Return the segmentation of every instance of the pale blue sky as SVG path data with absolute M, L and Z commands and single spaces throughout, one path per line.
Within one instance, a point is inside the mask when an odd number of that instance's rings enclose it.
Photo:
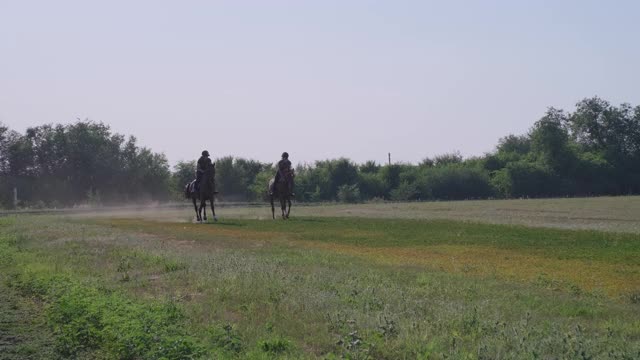
M 196 158 L 204 147 L 216 157 L 230 154 L 272 162 L 285 150 L 298 162 L 345 156 L 360 162 L 368 159 L 384 162 L 389 151 L 395 161 L 417 162 L 425 157 L 459 149 L 465 156 L 491 151 L 499 138 L 510 133 L 523 133 L 551 106 L 569 109 L 581 98 L 597 95 L 617 104 L 624 102 L 640 105 L 640 1 L 218 1 L 56 1 L 0 0 L 0 121 L 17 130 L 45 123 L 65 123 L 87 118 L 109 124 L 117 132 L 137 136 L 140 144 L 165 153 L 171 162 Z

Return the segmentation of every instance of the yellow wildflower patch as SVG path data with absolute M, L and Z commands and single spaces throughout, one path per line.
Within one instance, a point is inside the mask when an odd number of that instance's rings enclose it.
M 269 230 L 257 230 L 247 229 L 240 226 L 208 226 L 199 224 L 165 223 L 127 219 L 113 219 L 108 222 L 113 226 L 163 234 L 169 236 L 180 234 L 180 237 L 195 235 L 193 239 L 206 240 L 208 235 L 220 245 L 229 246 L 260 246 L 270 243 L 277 243 L 316 249 L 365 258 L 381 264 L 400 266 L 419 266 L 454 273 L 459 273 L 471 276 L 492 277 L 512 281 L 535 283 L 554 289 L 563 289 L 578 292 L 584 291 L 605 294 L 612 297 L 626 296 L 640 290 L 640 267 L 636 265 L 577 259 L 563 259 L 535 252 L 528 253 L 525 249 L 517 250 L 481 245 L 443 245 L 392 247 L 373 247 L 360 244 L 355 245 L 312 240 L 300 235 Z M 345 235 L 379 237 L 381 233 L 364 229 L 347 229 Z M 196 241 L 196 247 L 205 245 Z
M 318 249 L 367 258 L 383 264 L 396 265 L 423 266 L 448 272 L 461 273 L 478 276 L 493 276 L 503 279 L 530 282 L 537 282 L 552 287 L 577 287 L 581 290 L 603 292 L 610 296 L 619 296 L 640 289 L 640 269 L 636 266 L 590 261 L 555 259 L 516 251 L 483 246 L 440 245 L 421 247 L 370 247 L 321 242 L 305 242 L 305 246 Z

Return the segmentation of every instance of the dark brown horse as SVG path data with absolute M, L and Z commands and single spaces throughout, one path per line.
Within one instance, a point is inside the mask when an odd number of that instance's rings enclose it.
M 275 219 L 274 197 L 278 197 L 281 207 L 282 215 L 282 219 L 286 220 L 289 218 L 291 207 L 291 189 L 289 184 L 292 184 L 294 176 L 293 170 L 284 176 L 280 176 L 279 181 L 275 184 L 275 178 L 270 179 L 268 186 L 268 190 L 272 212 L 272 218 Z
M 215 213 L 214 202 L 214 196 L 218 193 L 215 189 L 215 163 L 213 164 L 209 164 L 202 177 L 199 187 L 199 191 L 195 191 L 195 187 L 188 183 L 187 188 L 193 203 L 196 214 L 197 220 L 199 222 L 207 220 L 206 207 L 206 201 L 209 200 L 214 221 L 217 221 L 217 217 Z M 196 203 L 197 198 L 201 201 L 199 208 Z M 202 216 L 202 211 L 204 208 L 204 216 Z

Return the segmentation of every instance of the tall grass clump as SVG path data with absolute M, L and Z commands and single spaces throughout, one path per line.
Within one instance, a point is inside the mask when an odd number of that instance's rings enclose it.
M 143 303 L 129 299 L 123 292 L 109 290 L 92 283 L 79 281 L 69 274 L 57 274 L 44 265 L 35 263 L 35 254 L 19 250 L 16 245 L 15 238 L 8 235 L 0 235 L 0 268 L 9 287 L 26 298 L 34 298 L 44 303 L 47 324 L 53 331 L 55 338 L 55 351 L 61 358 L 74 358 L 79 357 L 125 359 L 180 359 L 204 356 L 204 349 L 195 339 L 188 335 L 186 318 L 181 308 L 171 301 L 148 301 Z
M 56 349 L 62 356 L 73 356 L 87 350 L 97 350 L 119 359 L 129 359 L 188 358 L 201 354 L 202 348 L 191 338 L 187 335 L 183 325 L 184 316 L 180 309 L 172 302 L 139 304 L 125 298 L 119 293 L 105 293 L 95 289 L 73 284 L 60 298 L 53 302 L 48 314 L 48 318 L 55 332 L 60 335 L 57 340 Z
M 10 284 L 24 295 L 37 296 L 47 303 L 47 321 L 56 336 L 55 350 L 62 357 L 76 357 L 80 355 L 97 354 L 108 358 L 127 359 L 191 358 L 203 355 L 203 349 L 196 340 L 189 336 L 185 327 L 185 317 L 181 309 L 173 302 L 150 301 L 143 304 L 127 298 L 124 294 L 81 283 L 65 277 L 28 273 L 14 275 Z

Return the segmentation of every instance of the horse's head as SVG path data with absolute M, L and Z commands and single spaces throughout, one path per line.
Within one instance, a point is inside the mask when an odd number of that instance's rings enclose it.
M 295 173 L 293 168 L 291 168 L 286 172 L 285 173 L 286 178 L 291 179 L 293 179 L 295 177 Z
M 215 178 L 215 163 L 210 163 L 212 164 L 208 164 L 207 168 L 205 170 L 205 174 L 204 174 L 207 181 L 213 182 Z

